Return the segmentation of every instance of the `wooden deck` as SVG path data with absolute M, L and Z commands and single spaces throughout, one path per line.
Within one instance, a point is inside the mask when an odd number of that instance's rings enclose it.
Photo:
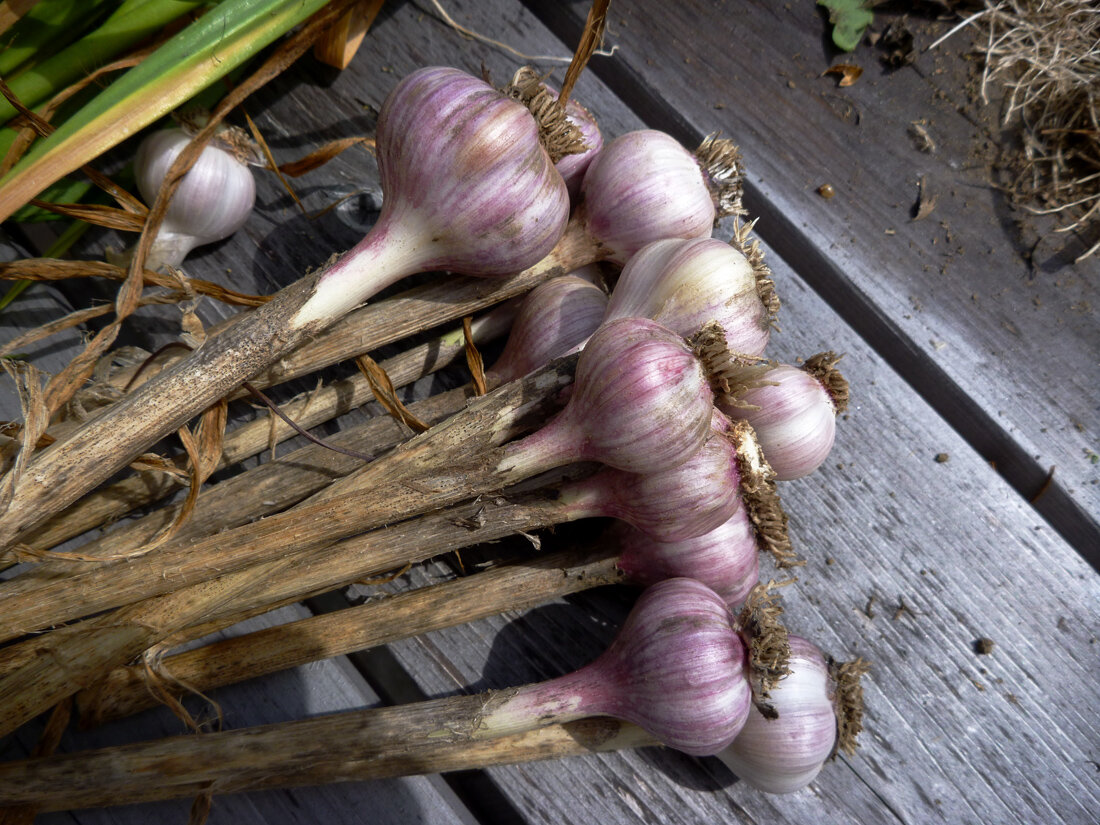
M 844 59 L 866 69 L 857 85 L 842 90 L 820 72 L 834 59 L 826 44 L 822 14 L 810 2 L 613 2 L 607 42 L 619 46 L 612 58 L 594 58 L 574 95 L 596 114 L 607 137 L 640 127 L 662 128 L 690 146 L 715 129 L 739 141 L 749 170 L 748 205 L 769 252 L 783 308 L 770 352 L 786 362 L 829 348 L 841 352 L 853 399 L 830 460 L 817 474 L 781 488 L 797 550 L 809 561 L 784 597 L 789 627 L 841 659 L 861 655 L 875 663 L 865 683 L 867 711 L 859 753 L 830 764 L 807 790 L 771 797 L 739 782 L 717 761 L 650 749 L 440 776 L 217 797 L 210 823 L 633 823 L 1087 823 L 1100 812 L 1100 469 L 1100 330 L 1097 314 L 1100 257 L 1073 267 L 1082 238 L 1029 238 L 989 178 L 981 146 L 993 128 L 967 97 L 964 33 L 898 71 L 884 71 L 870 45 Z M 632 598 L 625 590 L 588 593 L 216 692 L 231 728 L 547 678 L 586 663 L 611 639 Z M 307 60 L 246 104 L 280 162 L 297 158 L 328 139 L 372 133 L 376 109 L 401 76 L 422 65 L 447 64 L 505 79 L 519 60 L 501 49 L 464 39 L 425 5 L 393 1 L 385 6 L 350 69 L 338 74 Z M 267 294 L 360 238 L 363 226 L 356 199 L 312 222 L 302 217 L 272 175 L 261 175 L 258 213 L 234 239 L 188 258 L 188 274 Z M 444 5 L 457 22 L 530 55 L 568 55 L 583 23 L 587 2 L 447 0 Z M 364 151 L 352 150 L 294 184 L 308 209 L 318 210 L 340 195 L 376 185 L 374 163 Z M 63 751 L 182 732 L 180 722 L 163 709 L 94 731 L 65 736 Z M 189 802 L 175 802 L 40 816 L 43 823 L 185 822 Z M 37 287 L 0 325 L 34 326 L 66 304 L 86 305 L 94 284 L 62 285 L 56 292 Z M 17 758 L 32 748 L 42 720 L 0 744 L 1 758 Z M 58 368 L 78 343 L 74 334 L 34 354 L 45 369 Z M 179 327 L 137 323 L 130 342 L 153 348 Z M 269 623 L 334 607 L 333 595 L 252 622 Z M 929 218 L 912 220 L 919 180 L 938 198 Z M 918 48 L 931 42 L 950 25 L 914 19 Z M 450 575 L 448 567 L 429 565 L 402 578 L 413 585 Z M 913 121 L 924 124 L 937 148 L 922 153 L 909 136 Z M 0 419 L 16 416 L 11 390 L 0 393 Z M 211 324 L 229 311 L 206 301 L 202 318 Z M 981 636 L 996 642 L 992 654 L 978 655 L 972 643 Z M 826 201 L 815 190 L 827 182 L 837 194 Z

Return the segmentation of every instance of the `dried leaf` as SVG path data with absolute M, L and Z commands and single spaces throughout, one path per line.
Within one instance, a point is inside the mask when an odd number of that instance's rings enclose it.
M 355 359 L 360 370 L 366 379 L 376 399 L 391 416 L 405 424 L 417 432 L 423 432 L 429 429 L 429 425 L 418 418 L 410 411 L 404 405 L 397 396 L 394 386 L 383 368 L 368 355 L 363 354 Z
M 350 63 L 383 5 L 384 0 L 362 0 L 347 11 L 341 19 L 314 44 L 314 57 L 321 62 L 342 70 L 346 68 Z
M 114 307 L 110 305 L 101 305 L 87 309 L 75 311 L 31 330 L 0 346 L 0 358 L 8 356 L 24 347 L 62 331 L 79 325 L 87 321 L 113 313 Z M 176 292 L 142 298 L 140 306 L 176 303 L 185 297 Z
M 0 280 L 20 280 L 53 281 L 77 277 L 102 277 L 113 280 L 124 280 L 127 271 L 119 265 L 101 261 L 76 261 L 47 258 L 33 258 L 0 263 Z M 260 296 L 237 292 L 205 280 L 187 278 L 186 282 L 195 293 L 208 296 L 223 303 L 240 306 L 259 306 L 271 300 L 271 296 Z M 180 282 L 177 276 L 146 270 L 142 273 L 146 286 L 158 286 L 179 290 Z
M 822 76 L 833 74 L 838 75 L 838 86 L 843 88 L 853 86 L 862 74 L 863 70 L 860 66 L 852 64 L 836 64 L 825 70 L 822 74 Z
M 253 120 L 246 114 L 246 119 L 254 139 L 266 160 L 268 168 L 274 170 L 280 181 L 297 206 L 303 214 L 309 214 L 293 189 L 280 171 L 276 163 L 269 147 Z
M 53 203 L 31 198 L 30 204 L 65 217 L 85 221 L 94 225 L 121 231 L 140 232 L 144 226 L 144 216 L 128 211 L 104 205 L 68 204 Z
M 276 167 L 279 172 L 290 177 L 299 177 L 322 166 L 349 148 L 356 145 L 363 145 L 373 151 L 375 147 L 375 139 L 367 137 L 349 137 L 327 143 L 299 160 L 286 163 Z
M 22 432 L 14 462 L 0 482 L 0 511 L 6 509 L 40 438 L 49 425 L 51 413 L 42 387 L 41 378 L 44 374 L 30 363 L 11 359 L 2 359 L 4 369 L 15 381 L 23 419 Z
M 152 471 L 165 473 L 183 482 L 187 482 L 191 476 L 188 471 L 180 467 L 172 460 L 155 453 L 147 453 L 140 456 L 129 464 L 130 468 L 138 472 Z
M 463 331 L 466 359 L 471 372 L 476 395 L 485 395 L 487 391 L 483 359 L 473 339 L 472 326 L 472 316 L 465 316 L 463 320 Z
M 144 555 L 172 538 L 193 513 L 202 485 L 217 468 L 221 458 L 227 416 L 228 402 L 224 398 L 203 412 L 195 436 L 187 426 L 179 428 L 178 433 L 189 460 L 189 487 L 187 497 L 176 513 L 175 518 L 151 540 L 143 546 L 140 553 L 132 555 Z

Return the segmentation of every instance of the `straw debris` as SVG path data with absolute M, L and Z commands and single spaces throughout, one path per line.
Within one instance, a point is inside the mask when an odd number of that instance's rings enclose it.
M 1016 202 L 1038 215 L 1057 215 L 1062 222 L 1055 232 L 1081 232 L 1094 242 L 1076 261 L 1085 260 L 1100 247 L 1100 164 L 1100 6 L 1091 0 L 988 0 L 985 9 L 972 18 L 979 29 L 978 48 L 986 60 L 981 84 L 982 101 L 989 103 L 989 85 L 999 84 L 1005 87 L 1002 123 L 1015 131 L 1020 151 L 1008 161 L 1008 194 Z

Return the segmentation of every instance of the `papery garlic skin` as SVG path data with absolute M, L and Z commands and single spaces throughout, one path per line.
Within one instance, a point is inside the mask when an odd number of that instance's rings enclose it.
M 675 540 L 660 540 L 631 525 L 625 524 L 616 525 L 610 533 L 620 550 L 619 567 L 632 583 L 649 586 L 667 578 L 688 577 L 704 583 L 732 607 L 741 605 L 751 590 L 759 581 L 759 553 L 756 535 L 746 508 L 742 506 L 724 523 L 699 536 Z
M 661 582 L 643 592 L 614 641 L 597 660 L 573 673 L 549 681 L 516 689 L 511 695 L 503 691 L 487 703 L 478 728 L 493 736 L 531 727 L 532 719 L 543 725 L 605 714 L 637 725 L 668 746 L 696 756 L 713 755 L 729 745 L 747 720 L 752 700 L 747 668 L 748 654 L 728 606 L 702 583 L 682 577 Z
M 770 338 L 771 318 L 758 292 L 756 277 L 748 258 L 728 244 L 712 238 L 662 240 L 646 245 L 628 260 L 612 292 L 605 318 L 644 317 L 653 319 L 686 337 L 691 336 L 709 322 L 715 322 L 722 328 L 728 348 L 735 353 L 757 356 L 764 352 Z
M 818 379 L 801 368 L 788 365 L 780 365 L 764 372 L 760 380 L 761 385 L 746 390 L 735 404 L 718 403 L 719 408 L 731 417 L 748 421 L 755 431 L 765 457 L 779 480 L 794 480 L 808 475 L 823 463 L 832 448 L 835 439 L 837 410 L 828 392 Z
M 504 350 L 486 375 L 487 380 L 495 384 L 518 379 L 556 358 L 575 352 L 600 325 L 607 306 L 607 294 L 590 281 L 572 274 L 551 279 L 532 290 L 522 302 Z
M 721 432 L 712 432 L 698 451 L 685 461 L 662 471 L 640 474 L 608 468 L 588 477 L 563 486 L 558 493 L 563 504 L 572 510 L 582 512 L 576 518 L 592 515 L 608 516 L 626 521 L 652 538 L 661 541 L 677 541 L 701 535 L 729 520 L 741 505 L 739 493 L 740 476 L 736 452 L 729 438 Z
M 556 166 L 566 184 L 571 203 L 576 204 L 580 198 L 583 179 L 589 166 L 603 148 L 603 138 L 595 118 L 586 108 L 577 103 L 575 99 L 571 98 L 566 103 L 566 116 L 579 128 L 586 147 L 584 152 L 564 156 L 557 162 Z
M 208 144 L 173 194 L 156 240 L 146 260 L 146 268 L 156 270 L 165 266 L 178 267 L 193 248 L 229 237 L 245 224 L 255 205 L 255 180 L 250 168 L 233 154 L 213 144 Z M 152 205 L 172 164 L 191 139 L 183 129 L 173 128 L 152 133 L 141 142 L 135 158 L 134 169 L 139 190 L 148 205 Z
M 586 172 L 581 188 L 587 229 L 604 247 L 610 260 L 622 265 L 643 246 L 656 239 L 710 237 L 717 212 L 706 176 L 697 159 L 669 135 L 655 130 L 641 130 L 621 135 L 605 145 Z
M 837 722 L 831 694 L 832 684 L 826 659 L 817 647 L 801 637 L 790 635 L 790 673 L 769 692 L 768 700 L 778 714 L 778 718 L 768 719 L 754 706 L 743 728 L 731 744 L 717 755 L 738 777 L 764 792 L 780 794 L 794 792 L 809 784 L 817 775 L 835 749 Z
M 572 393 L 566 407 L 537 432 L 508 446 L 500 470 L 507 473 L 525 465 L 547 468 L 575 461 L 596 461 L 634 473 L 654 473 L 688 460 L 703 444 L 710 433 L 714 399 L 703 365 L 679 335 L 648 319 L 628 318 L 604 322 L 589 340 L 579 358 Z

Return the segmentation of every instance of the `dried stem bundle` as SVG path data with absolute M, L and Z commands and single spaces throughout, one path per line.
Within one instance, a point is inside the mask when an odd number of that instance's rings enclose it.
M 461 624 L 508 610 L 521 610 L 569 593 L 620 581 L 622 577 L 611 558 L 599 558 L 600 554 L 572 551 L 501 567 L 467 577 L 409 591 L 333 613 L 311 617 L 186 651 L 160 660 L 155 668 L 174 682 L 200 692 L 315 661 L 403 639 L 437 629 Z M 82 726 L 90 726 L 124 716 L 155 705 L 158 699 L 148 690 L 146 669 L 138 665 L 113 670 L 105 680 L 77 696 Z
M 440 729 L 436 723 L 443 708 L 454 712 L 455 718 L 474 718 L 487 697 L 476 695 L 320 717 L 314 719 L 198 736 L 182 736 L 82 753 L 0 764 L 0 805 L 36 805 L 43 811 L 123 804 L 190 796 L 204 792 L 227 793 L 450 771 L 655 745 L 653 737 L 634 725 L 607 718 L 594 718 L 486 740 Z

